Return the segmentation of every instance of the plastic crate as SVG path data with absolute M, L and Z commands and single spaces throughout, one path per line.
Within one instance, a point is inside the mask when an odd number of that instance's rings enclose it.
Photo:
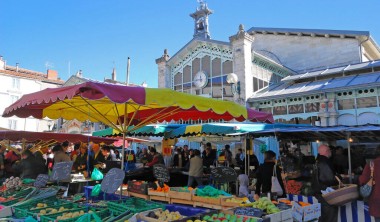
M 69 212 L 63 212 L 59 213 L 53 214 L 46 216 L 42 216 L 40 217 L 40 221 L 43 222 L 58 221 L 56 217 L 64 215 L 63 214 L 63 213 L 67 213 Z M 105 218 L 109 216 L 110 214 L 110 212 L 106 209 L 99 210 L 89 209 L 91 210 L 97 215 L 101 218 Z M 79 216 L 63 220 L 62 219 L 58 220 L 61 222 L 74 222 L 79 219 L 82 215 Z M 71 211 L 71 213 L 75 212 L 79 212 L 82 210 L 86 212 L 86 211 L 86 210 L 82 208 L 78 208 L 76 209 Z M 88 214 L 86 213 L 83 215 Z
M 104 196 L 104 193 L 101 191 L 98 196 L 91 196 L 91 191 L 92 193 L 93 186 L 86 186 L 84 187 L 85 195 L 86 199 L 89 200 L 93 201 L 110 200 L 117 200 L 129 198 L 126 196 L 121 196 L 118 194 L 107 194 L 107 192 Z
M 189 217 L 190 216 L 192 216 L 200 214 L 212 212 L 210 210 L 206 208 L 190 207 L 185 205 L 171 204 L 167 204 L 164 208 L 172 212 L 173 211 L 178 211 L 181 215 Z
M 158 208 L 165 209 L 165 205 L 160 203 L 148 201 L 138 198 L 133 198 L 133 197 L 125 200 L 117 201 L 111 201 L 107 203 L 108 209 L 116 216 L 121 214 L 127 211 L 131 211 L 133 213 L 138 213 L 140 212 Z
M 57 209 L 57 210 L 61 207 L 63 207 L 69 209 L 78 208 L 78 205 L 74 203 L 60 200 L 52 201 L 47 201 L 40 200 L 40 201 L 32 202 L 34 203 L 26 206 L 17 207 L 19 206 L 14 207 L 14 216 L 17 218 L 23 218 L 28 216 L 32 216 L 36 217 L 40 214 L 41 210 L 45 210 L 48 208 Z M 36 209 L 31 209 L 36 207 L 37 203 L 46 203 L 47 207 L 40 208 Z

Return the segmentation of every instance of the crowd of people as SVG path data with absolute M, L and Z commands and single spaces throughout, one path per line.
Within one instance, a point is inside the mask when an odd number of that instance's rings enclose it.
M 36 147 L 29 145 L 22 151 L 20 147 L 18 150 L 8 150 L 4 145 L 0 147 L 0 178 L 7 178 L 13 176 L 17 176 L 23 178 L 35 179 L 40 174 L 46 174 L 50 170 L 52 170 L 55 163 L 73 161 L 72 173 L 81 173 L 88 177 L 88 172 L 92 172 L 95 167 L 102 171 L 106 170 L 108 161 L 116 161 L 121 159 L 119 152 L 115 147 L 105 145 L 81 143 L 71 144 L 67 141 L 55 144 L 51 147 Z
M 193 186 L 195 182 L 198 186 L 203 184 L 202 178 L 206 170 L 213 166 L 224 166 L 242 169 L 242 174 L 237 178 L 240 182 L 239 193 L 244 196 L 249 196 L 251 191 L 255 192 L 254 199 L 272 192 L 272 176 L 276 175 L 283 192 L 282 197 L 286 195 L 283 181 L 286 176 L 278 164 L 276 153 L 269 150 L 264 153 L 264 163 L 260 164 L 255 156 L 251 155 L 250 165 L 254 166 L 255 172 L 253 176 L 257 181 L 254 187 L 248 188 L 251 182 L 244 173 L 246 155 L 242 149 L 237 149 L 234 158 L 228 144 L 218 156 L 216 149 L 212 149 L 211 143 L 206 143 L 201 154 L 200 149 L 191 149 L 186 145 L 175 148 L 169 166 L 175 168 L 182 168 L 188 171 L 188 186 Z M 13 176 L 35 179 L 38 174 L 46 173 L 58 162 L 74 161 L 73 172 L 86 174 L 96 168 L 104 170 L 108 161 L 114 161 L 122 159 L 118 150 L 106 145 L 78 143 L 71 149 L 68 142 L 54 145 L 52 149 L 45 147 L 38 149 L 30 148 L 23 150 L 7 150 L 4 146 L 0 146 L 0 174 L 2 178 Z M 321 221 L 337 221 L 338 215 L 338 207 L 329 205 L 322 196 L 322 191 L 339 183 L 336 177 L 341 178 L 341 174 L 347 174 L 348 162 L 344 149 L 340 147 L 331 147 L 321 144 L 318 148 L 318 155 L 314 163 L 317 170 L 311 175 L 313 194 L 321 204 L 322 213 Z M 142 148 L 137 147 L 136 153 L 127 151 L 126 160 L 141 163 L 147 167 L 151 167 L 157 164 L 165 164 L 164 157 L 154 147 Z M 370 167 L 363 158 L 356 156 L 352 164 L 362 173 L 357 182 L 359 186 L 366 184 L 372 176 L 375 181 L 380 181 L 380 171 L 376 170 L 371 174 Z M 370 214 L 380 221 L 380 186 L 374 186 L 373 190 L 369 199 Z M 288 160 L 296 164 L 303 164 L 305 157 L 298 149 L 295 153 L 287 155 Z M 380 169 L 380 156 L 374 159 L 374 168 Z M 380 153 L 379 146 L 376 153 Z

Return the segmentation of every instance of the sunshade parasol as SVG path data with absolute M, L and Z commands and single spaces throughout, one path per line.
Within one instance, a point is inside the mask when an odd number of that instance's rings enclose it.
M 0 131 L 0 140 L 21 141 L 29 142 L 44 141 L 49 141 L 53 140 L 57 142 L 62 142 L 67 141 L 75 143 L 78 142 L 89 142 L 100 143 L 111 144 L 118 140 L 117 139 L 109 138 L 105 138 L 92 136 L 88 136 L 80 134 L 53 133 L 51 132 L 37 132 L 21 131 L 17 131 L 10 130 L 6 131 Z
M 93 122 L 101 122 L 114 128 L 124 135 L 131 130 L 135 130 L 145 125 L 164 121 L 179 120 L 233 120 L 242 121 L 247 120 L 263 122 L 273 122 L 273 114 L 256 111 L 237 104 L 233 102 L 217 100 L 178 92 L 164 88 L 159 89 L 129 86 L 95 82 L 86 82 L 81 84 L 57 88 L 50 88 L 37 92 L 25 95 L 13 104 L 5 109 L 2 117 L 9 117 L 15 115 L 19 117 L 24 118 L 31 116 L 41 119 L 47 117 L 51 119 L 63 118 L 69 120 L 76 119 L 80 121 L 89 120 Z M 133 129 L 129 128 L 133 125 Z
M 280 129 L 293 127 L 310 126 L 305 124 L 286 124 L 276 123 L 272 124 L 260 123 L 240 123 L 233 122 L 229 123 L 210 123 L 204 124 L 186 125 L 175 129 L 168 133 L 165 137 L 170 138 L 175 138 L 180 137 L 202 135 L 202 134 L 211 135 L 221 135 L 219 136 L 226 135 L 237 135 L 251 133 L 259 132 L 265 130 L 272 129 L 277 128 L 275 129 Z
M 133 136 L 158 136 L 160 137 L 169 132 L 180 127 L 186 126 L 186 124 L 150 124 L 152 125 L 147 125 L 135 130 L 129 131 L 126 135 Z M 107 129 L 96 131 L 92 133 L 93 136 L 112 137 L 117 136 L 122 134 L 118 130 L 111 128 L 107 128 Z M 134 126 L 130 126 L 131 129 Z

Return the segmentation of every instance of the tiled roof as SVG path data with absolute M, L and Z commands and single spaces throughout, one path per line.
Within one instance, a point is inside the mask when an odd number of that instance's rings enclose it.
M 254 32 L 261 33 L 293 33 L 297 34 L 299 33 L 312 35 L 311 34 L 321 35 L 342 36 L 356 37 L 357 36 L 368 36 L 371 34 L 367 31 L 362 31 L 342 30 L 335 30 L 315 29 L 306 29 L 286 28 L 280 28 L 260 27 L 253 27 L 246 32 L 250 33 Z
M 374 73 L 352 75 L 348 76 L 340 77 L 333 77 L 331 78 L 313 81 L 309 81 L 298 83 L 285 82 L 281 82 L 277 84 L 274 84 L 269 87 L 258 92 L 248 100 L 254 101 L 257 99 L 265 99 L 285 97 L 292 95 L 306 94 L 315 93 L 336 91 L 339 90 L 356 88 L 361 87 L 367 87 L 380 86 L 380 72 L 372 72 Z
M 57 84 L 61 85 L 65 82 L 64 81 L 60 79 L 55 80 L 51 79 L 48 79 L 47 74 L 41 73 L 43 72 L 38 72 L 25 69 L 18 68 L 10 66 L 7 66 L 5 70 L 0 70 L 0 74 L 17 77 L 31 79 L 37 80 L 49 83 Z

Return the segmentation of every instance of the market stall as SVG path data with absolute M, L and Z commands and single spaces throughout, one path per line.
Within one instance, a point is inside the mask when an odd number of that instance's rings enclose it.
M 242 121 L 247 120 L 265 122 L 274 122 L 272 114 L 253 110 L 229 101 L 224 101 L 201 97 L 184 93 L 177 92 L 169 89 L 159 89 L 129 86 L 114 84 L 94 82 L 89 81 L 81 84 L 57 88 L 50 88 L 37 92 L 25 95 L 13 104 L 4 110 L 3 117 L 9 117 L 14 115 L 23 118 L 31 116 L 39 119 L 47 117 L 51 119 L 63 118 L 68 120 L 75 119 L 82 121 L 101 122 L 119 131 L 125 137 L 127 133 L 132 130 L 136 130 L 146 125 L 163 121 L 194 120 L 231 120 Z

